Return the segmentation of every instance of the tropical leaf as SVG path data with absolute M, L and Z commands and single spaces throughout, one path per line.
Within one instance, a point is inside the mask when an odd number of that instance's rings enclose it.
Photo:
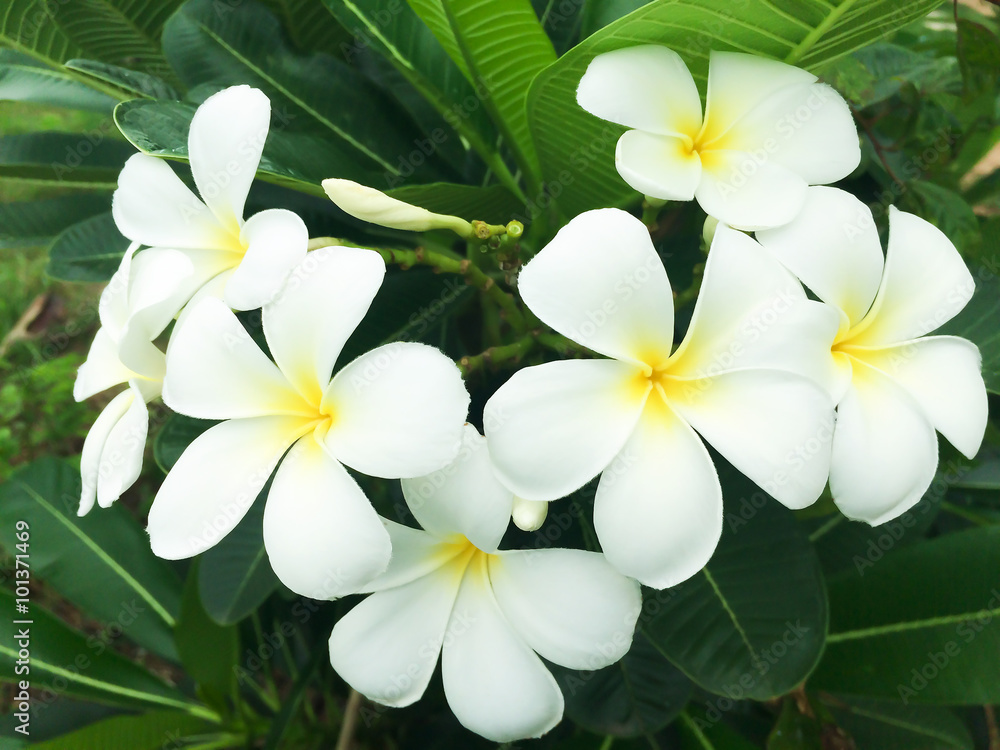
M 47 271 L 52 277 L 69 281 L 86 282 L 108 281 L 116 271 L 130 243 L 118 230 L 111 213 L 107 211 L 72 225 L 58 235 L 49 250 L 49 259 Z
M 994 264 L 987 266 L 982 266 L 973 270 L 976 288 L 971 300 L 961 312 L 935 333 L 956 335 L 969 339 L 978 346 L 983 360 L 982 367 L 984 380 L 989 391 L 1000 394 L 1000 331 L 996 324 L 1000 310 L 1000 279 L 995 272 L 1000 268 L 992 259 L 988 259 Z
M 122 633 L 135 642 L 167 658 L 176 659 L 172 630 L 180 608 L 180 584 L 173 572 L 150 551 L 147 534 L 121 505 L 95 511 L 82 518 L 76 515 L 80 493 L 79 473 L 61 461 L 48 457 L 26 466 L 0 487 L 0 540 L 9 554 L 16 552 L 15 522 L 28 522 L 31 537 L 38 541 L 30 546 L 31 571 L 90 616 L 109 625 L 97 636 L 92 637 L 90 649 L 103 651 Z
M 180 94 L 170 85 L 161 79 L 149 73 L 137 71 L 95 60 L 81 59 L 73 59 L 65 62 L 65 68 L 81 75 L 84 80 L 90 80 L 108 84 L 130 95 L 153 99 L 170 100 L 180 99 Z
M 735 50 L 782 60 L 815 71 L 833 60 L 878 39 L 929 13 L 942 0 L 804 0 L 792 9 L 771 0 L 748 0 L 736 4 L 729 0 L 656 0 L 597 31 L 539 74 L 531 85 L 527 105 L 529 123 L 546 181 L 561 187 L 558 205 L 567 217 L 591 208 L 627 204 L 639 196 L 621 180 L 613 164 L 616 141 L 624 129 L 591 116 L 576 104 L 575 91 L 585 70 L 596 54 L 643 43 L 663 44 L 680 53 L 704 93 L 710 50 Z
M 117 102 L 114 98 L 88 87 L 66 72 L 38 66 L 4 62 L 0 64 L 0 100 L 32 102 L 75 109 L 80 109 L 110 114 Z
M 848 732 L 859 748 L 875 748 L 885 750 L 973 750 L 974 744 L 969 732 L 958 717 L 948 709 L 929 706 L 908 706 L 896 703 L 856 700 L 845 702 L 829 696 L 824 699 L 827 707 L 840 727 Z
M 0 136 L 0 177 L 30 181 L 51 186 L 113 190 L 116 186 L 118 174 L 126 159 L 134 153 L 129 144 L 111 137 L 108 131 L 101 129 L 88 133 L 39 132 L 20 135 Z
M 235 626 L 221 626 L 208 616 L 199 597 L 197 563 L 185 583 L 180 613 L 175 634 L 177 648 L 186 671 L 200 686 L 209 688 L 224 696 L 229 695 L 234 684 L 239 650 L 239 633 Z
M 323 2 L 315 0 L 262 0 L 278 16 L 295 46 L 302 51 L 324 51 L 339 57 L 343 57 L 354 41 L 349 30 L 339 24 L 323 7 Z
M 152 711 L 136 716 L 117 716 L 97 722 L 76 731 L 48 741 L 31 745 L 32 750 L 161 750 L 171 742 L 178 742 L 187 737 L 207 734 L 217 728 L 205 720 L 180 711 Z
M 81 194 L 34 201 L 0 203 L 0 248 L 46 244 L 56 235 L 68 227 L 93 216 L 108 211 L 110 203 L 106 194 L 85 194 Z
M 7 0 L 5 7 L 0 15 L 0 42 L 38 60 L 57 66 L 71 58 L 83 56 L 83 50 L 65 34 L 62 30 L 52 19 L 46 9 L 47 0 Z

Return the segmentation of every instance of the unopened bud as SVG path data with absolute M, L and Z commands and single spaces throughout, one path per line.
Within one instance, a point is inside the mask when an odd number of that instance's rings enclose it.
M 390 228 L 409 231 L 422 232 L 437 229 L 450 229 L 464 238 L 473 236 L 473 228 L 470 222 L 455 216 L 437 214 L 420 207 L 403 202 L 375 189 L 344 179 L 327 179 L 322 182 L 322 186 L 332 201 L 341 209 L 352 216 L 367 222 Z
M 719 220 L 711 216 L 708 216 L 703 227 L 703 237 L 706 248 L 710 248 L 720 222 Z
M 515 495 L 512 510 L 513 521 L 518 528 L 524 531 L 534 531 L 540 528 L 547 516 L 548 508 L 548 502 L 527 500 Z

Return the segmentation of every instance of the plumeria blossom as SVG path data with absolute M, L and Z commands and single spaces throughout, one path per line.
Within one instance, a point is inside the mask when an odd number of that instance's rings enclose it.
M 741 230 L 779 226 L 793 219 L 804 202 L 807 185 L 829 184 L 849 175 L 860 163 L 859 139 L 849 108 L 841 96 L 810 73 L 783 63 L 742 53 L 711 52 L 704 118 L 699 93 L 685 62 L 675 52 L 662 46 L 648 45 L 615 50 L 595 57 L 580 82 L 576 98 L 581 107 L 600 118 L 634 129 L 622 134 L 616 148 L 616 165 L 624 181 L 650 198 L 687 201 L 696 198 L 707 214 Z
M 599 553 L 569 549 L 497 551 L 509 522 L 514 495 L 495 479 L 485 441 L 472 426 L 467 426 L 462 452 L 451 466 L 430 476 L 402 481 L 405 500 L 423 531 L 384 520 L 395 552 L 387 570 L 360 591 L 373 593 L 337 622 L 330 639 L 331 662 L 339 674 L 354 688 L 373 701 L 393 707 L 409 706 L 424 695 L 440 654 L 444 689 L 450 708 L 465 727 L 497 743 L 540 736 L 560 722 L 564 706 L 561 690 L 540 657 L 573 669 L 594 670 L 616 662 L 629 650 L 641 604 L 639 585 L 616 572 Z
M 264 543 L 274 572 L 294 592 L 317 599 L 348 593 L 383 571 L 390 560 L 390 539 L 366 497 L 344 466 L 381 478 L 417 477 L 447 465 L 459 451 L 469 398 L 457 366 L 434 347 L 416 343 L 393 343 L 376 348 L 330 375 L 345 343 L 366 313 L 382 283 L 386 267 L 377 252 L 351 247 L 329 247 L 311 252 L 291 274 L 284 292 L 262 310 L 263 331 L 273 362 L 259 348 L 224 302 L 207 295 L 188 307 L 175 329 L 167 349 L 164 402 L 179 413 L 199 418 L 225 420 L 192 441 L 165 479 L 150 509 L 148 529 L 155 554 L 170 559 L 189 557 L 212 546 L 239 522 L 276 468 L 263 518 Z
M 386 227 L 408 231 L 423 232 L 439 229 L 450 229 L 460 236 L 467 239 L 473 236 L 474 229 L 471 223 L 457 216 L 438 214 L 417 206 L 403 202 L 375 189 L 347 179 L 331 178 L 323 181 L 322 186 L 329 197 L 341 210 L 358 219 Z
M 801 508 L 815 501 L 827 484 L 833 404 L 826 390 L 831 389 L 835 373 L 827 351 L 839 325 L 834 311 L 808 299 L 798 281 L 751 238 L 724 225 L 718 228 L 707 260 L 702 288 L 686 336 L 674 352 L 672 288 L 643 223 L 618 209 L 600 209 L 577 216 L 519 273 L 518 284 L 524 302 L 547 326 L 609 359 L 557 361 L 520 370 L 487 402 L 484 418 L 487 439 L 500 479 L 523 498 L 539 501 L 561 498 L 600 474 L 593 519 L 604 553 L 618 570 L 658 589 L 678 584 L 702 568 L 714 551 L 721 532 L 723 509 L 719 478 L 702 439 L 787 507 Z
M 118 394 L 103 410 L 89 432 L 84 444 L 81 460 L 82 493 L 78 512 L 82 517 L 91 510 L 96 500 L 101 507 L 109 507 L 140 475 L 148 426 L 147 403 L 160 395 L 165 367 L 164 354 L 150 339 L 163 331 L 172 315 L 170 302 L 157 280 L 162 281 L 174 266 L 166 253 L 152 253 L 134 257 L 138 245 L 132 245 L 125 254 L 118 269 L 102 293 L 98 308 L 101 324 L 74 384 L 74 399 L 81 401 L 116 385 L 128 384 L 128 389 Z
M 979 351 L 972 342 L 953 336 L 925 336 L 955 316 L 970 300 L 976 284 L 956 248 L 940 230 L 917 216 L 889 208 L 890 232 L 885 260 L 872 214 L 866 205 L 844 190 L 813 187 L 801 214 L 787 226 L 758 233 L 757 239 L 824 301 L 838 311 L 841 323 L 829 356 L 838 369 L 838 408 L 829 487 L 836 503 L 846 516 L 877 525 L 897 517 L 916 504 L 932 482 L 938 461 L 935 430 L 940 432 L 969 459 L 978 452 L 987 423 L 988 407 Z
M 129 159 L 123 168 L 113 199 L 112 213 L 119 231 L 131 240 L 151 248 L 138 254 L 166 253 L 171 261 L 170 284 L 161 278 L 161 285 L 170 291 L 174 315 L 207 281 L 224 274 L 223 297 L 231 309 L 246 310 L 257 308 L 276 295 L 289 271 L 306 255 L 309 234 L 301 218 L 285 209 L 268 209 L 243 220 L 244 205 L 258 166 L 269 127 L 270 102 L 263 92 L 245 85 L 228 88 L 206 99 L 196 110 L 189 130 L 188 153 L 192 175 L 201 197 L 196 196 L 162 159 L 139 153 Z

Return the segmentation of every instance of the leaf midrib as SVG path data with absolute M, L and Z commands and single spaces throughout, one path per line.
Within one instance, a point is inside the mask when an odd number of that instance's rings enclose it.
M 827 643 L 835 643 L 866 638 L 950 625 L 966 623 L 981 618 L 1000 616 L 1000 607 L 996 608 L 910 621 L 900 622 L 866 628 L 862 628 L 834 633 L 830 633 L 827 638 Z

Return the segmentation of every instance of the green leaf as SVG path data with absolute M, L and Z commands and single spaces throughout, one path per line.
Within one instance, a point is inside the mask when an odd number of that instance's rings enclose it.
M 649 3 L 652 0 L 588 0 L 584 4 L 582 17 L 581 37 L 585 38 L 622 17 Z
M 907 706 L 896 703 L 854 700 L 847 703 L 831 698 L 825 700 L 828 709 L 836 719 L 838 725 L 849 733 L 859 748 L 875 748 L 885 750 L 974 750 L 973 741 L 967 729 L 954 713 L 946 709 L 930 706 Z
M 264 750 L 278 750 L 281 746 L 282 739 L 299 709 L 309 684 L 315 677 L 320 667 L 328 658 L 327 652 L 321 648 L 317 648 L 308 662 L 301 672 L 291 690 L 283 699 L 281 709 L 274 719 L 264 745 Z
M 386 178 L 379 172 L 359 166 L 350 149 L 335 141 L 304 133 L 291 132 L 276 123 L 269 132 L 257 175 L 262 180 L 320 197 L 327 197 L 320 184 L 327 177 L 341 177 L 377 187 Z M 151 155 L 186 160 L 188 131 L 195 106 L 180 102 L 157 102 L 136 100 L 120 104 L 115 111 L 115 120 L 123 134 L 140 150 Z
M 795 700 L 787 697 L 783 701 L 781 713 L 767 741 L 767 750 L 823 750 L 822 743 L 820 721 L 814 716 L 807 716 L 800 712 Z
M 109 120 L 107 129 L 84 133 L 41 132 L 18 135 L 0 136 L 0 178 L 10 178 L 45 183 L 51 186 L 114 190 L 122 165 L 133 152 L 129 144 L 108 136 L 113 130 Z
M 1000 527 L 984 527 L 951 534 L 901 550 L 860 574 L 852 571 L 830 580 L 831 625 L 824 657 L 809 683 L 812 687 L 841 693 L 914 703 L 983 704 L 1000 702 L 1000 633 L 994 622 L 1000 613 L 1000 589 L 993 573 L 1000 569 Z
M 264 505 L 270 486 L 269 481 L 239 524 L 217 544 L 202 555 L 198 575 L 198 587 L 202 603 L 210 617 L 222 626 L 237 623 L 258 608 L 280 584 L 270 565 L 264 547 L 262 530 Z
M 654 734 L 671 722 L 685 706 L 691 694 L 691 682 L 657 651 L 642 633 L 637 633 L 631 648 L 624 658 L 615 664 L 594 672 L 576 671 L 559 668 L 554 671 L 566 700 L 566 713 L 576 723 L 593 732 L 621 737 L 630 737 Z
M 19 631 L 29 628 L 30 678 L 33 687 L 104 703 L 139 708 L 176 708 L 207 717 L 208 713 L 144 669 L 113 651 L 100 648 L 100 643 L 69 627 L 49 612 L 36 605 L 29 605 L 31 625 L 17 624 L 11 616 L 0 619 L 0 681 L 13 682 L 25 678 L 25 672 L 16 672 L 20 646 L 15 640 Z M 0 589 L 0 604 L 5 612 L 15 612 L 15 596 L 6 589 Z
M 533 78 L 557 58 L 552 43 L 542 28 L 529 0 L 443 0 L 443 6 L 453 33 L 474 80 L 481 85 L 484 95 L 484 103 L 522 170 L 537 182 L 540 178 L 539 158 L 530 134 L 525 106 L 525 94 Z
M 724 530 L 718 547 L 705 569 L 674 588 L 662 591 L 647 591 L 640 623 L 648 638 L 677 666 L 704 689 L 735 699 L 743 697 L 764 700 L 786 693 L 803 681 L 819 659 L 827 624 L 827 604 L 822 573 L 814 549 L 793 514 L 741 476 L 719 465 L 727 500 Z
M 315 0 L 263 0 L 265 4 L 280 18 L 283 26 L 297 48 L 304 51 L 323 51 L 342 56 L 345 48 L 353 42 L 350 32 L 338 23 L 325 9 L 322 2 Z
M 484 188 L 446 183 L 431 183 L 423 185 L 408 186 L 386 191 L 393 197 L 438 213 L 460 216 L 469 220 L 477 219 L 491 223 L 507 223 L 515 216 L 524 211 L 524 206 L 504 186 L 496 185 Z
M 324 0 L 326 7 L 358 40 L 344 55 L 349 63 L 366 47 L 370 46 L 384 56 L 415 89 L 443 115 L 447 123 L 461 134 L 477 152 L 484 156 L 495 151 L 496 132 L 481 103 L 479 94 L 434 36 L 431 30 L 403 0 Z
M 841 58 L 823 69 L 823 77 L 858 107 L 865 107 L 885 101 L 898 94 L 905 85 L 910 84 L 922 96 L 930 96 L 937 93 L 958 93 L 961 89 L 961 75 L 955 57 L 940 57 L 928 52 L 919 52 L 898 44 L 888 43 L 877 43 L 856 51 L 850 56 Z
M 997 83 L 995 72 L 1000 66 L 1000 39 L 984 25 L 960 18 L 957 24 L 957 50 L 965 89 L 968 95 L 974 96 L 980 93 L 996 91 Z
M 163 38 L 164 51 L 182 79 L 187 85 L 210 84 L 215 87 L 247 82 L 268 94 L 275 114 L 287 129 L 307 133 L 348 146 L 359 167 L 384 173 L 383 182 L 411 171 L 422 180 L 439 179 L 448 175 L 437 158 L 422 156 L 420 165 L 404 161 L 414 148 L 413 138 L 414 126 L 406 112 L 349 66 L 324 54 L 299 55 L 284 42 L 278 21 L 268 9 L 253 0 L 245 0 L 235 9 L 220 15 L 214 0 L 190 0 L 168 21 Z
M 212 730 L 213 726 L 204 720 L 183 712 L 173 711 L 154 711 L 135 716 L 118 716 L 100 721 L 67 735 L 31 746 L 32 750 L 160 750 L 166 747 L 181 747 L 176 743 L 186 737 L 204 734 Z
M 972 208 L 960 194 L 932 182 L 921 180 L 910 184 L 923 207 L 922 215 L 945 233 L 960 251 L 966 251 L 979 240 L 979 221 Z
M 53 20 L 46 9 L 46 0 L 7 0 L 4 11 L 0 16 L 0 42 L 34 58 L 57 66 L 70 58 L 82 56 L 83 52 L 61 29 Z
M 562 188 L 557 204 L 567 217 L 592 208 L 626 204 L 639 198 L 622 180 L 614 167 L 614 148 L 623 128 L 598 119 L 581 109 L 575 102 L 576 87 L 590 62 L 597 54 L 638 44 L 655 43 L 670 47 L 682 56 L 704 93 L 710 50 L 734 50 L 774 58 L 814 70 L 927 14 L 941 0 L 804 0 L 791 11 L 771 0 L 748 0 L 738 3 L 727 0 L 655 0 L 593 34 L 539 74 L 531 85 L 528 96 L 528 118 L 545 180 Z
M 983 376 L 988 390 L 995 393 L 1000 393 L 1000 329 L 996 324 L 1000 311 L 1000 279 L 990 267 L 983 266 L 973 271 L 976 288 L 971 300 L 961 312 L 935 333 L 955 335 L 967 338 L 978 346 L 983 359 Z
M 174 76 L 161 50 L 160 39 L 163 26 L 168 17 L 182 4 L 182 0 L 55 0 L 59 3 L 52 11 L 52 17 L 66 35 L 87 53 L 73 56 L 93 58 L 110 63 L 139 69 L 148 74 L 174 81 Z
M 133 641 L 167 658 L 176 659 L 172 631 L 180 604 L 180 584 L 169 568 L 151 552 L 146 534 L 123 506 L 115 505 L 108 509 L 95 509 L 82 519 L 76 515 L 80 492 L 79 473 L 61 461 L 48 458 L 29 464 L 0 487 L 0 540 L 8 553 L 20 552 L 15 534 L 15 522 L 22 521 L 29 523 L 31 571 L 90 616 L 108 624 L 99 636 L 92 637 L 93 647 L 102 650 L 123 632 Z
M 172 414 L 157 434 L 153 443 L 154 460 L 165 474 L 170 470 L 190 443 L 201 434 L 214 425 L 218 423 L 217 421 L 196 419 L 180 414 Z
M 219 625 L 208 616 L 199 597 L 197 562 L 185 582 L 180 614 L 175 631 L 176 644 L 183 664 L 189 675 L 201 686 L 210 688 L 224 696 L 230 694 L 235 681 L 235 670 L 239 653 L 239 634 L 236 627 Z
M 107 195 L 80 194 L 69 196 L 25 202 L 0 203 L 0 247 L 35 246 L 48 243 L 51 239 L 69 226 L 108 210 L 110 205 Z
M 410 7 L 430 30 L 441 46 L 466 78 L 469 82 L 474 82 L 474 77 L 470 70 L 466 59 L 461 50 L 443 5 L 443 0 L 405 0 Z
M 47 272 L 52 277 L 69 281 L 86 282 L 108 281 L 117 269 L 130 243 L 118 230 L 110 212 L 105 212 L 79 222 L 67 228 L 58 235 L 50 248 Z
M 81 83 L 65 72 L 37 66 L 5 63 L 0 65 L 0 100 L 28 102 L 107 113 L 112 111 L 117 101 L 103 93 L 98 92 Z
M 80 74 L 86 79 L 90 79 L 109 84 L 127 93 L 144 98 L 175 100 L 180 98 L 178 92 L 170 85 L 161 79 L 147 72 L 137 71 L 95 60 L 81 59 L 73 59 L 65 62 L 65 67 Z

